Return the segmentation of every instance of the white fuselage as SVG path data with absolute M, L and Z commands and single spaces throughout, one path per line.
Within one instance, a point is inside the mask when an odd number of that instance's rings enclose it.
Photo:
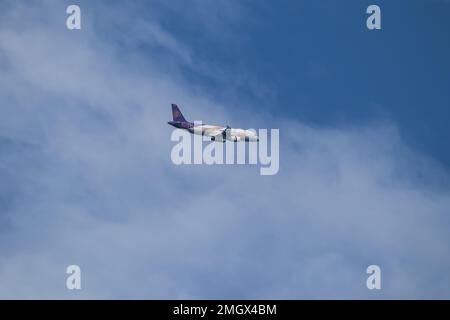
M 223 141 L 227 140 L 235 142 L 242 141 L 259 141 L 258 137 L 255 131 L 251 130 L 247 130 L 220 126 L 214 125 L 195 125 L 190 131 L 195 134 L 211 137 L 213 141 Z

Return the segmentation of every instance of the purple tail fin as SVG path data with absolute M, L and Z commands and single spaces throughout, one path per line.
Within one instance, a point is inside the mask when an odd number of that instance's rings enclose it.
M 182 122 L 187 122 L 176 104 L 172 104 L 172 109 L 173 121 Z

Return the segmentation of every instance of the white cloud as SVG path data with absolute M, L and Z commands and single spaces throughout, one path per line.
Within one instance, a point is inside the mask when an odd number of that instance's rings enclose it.
M 8 196 L 0 198 L 2 228 L 0 232 L 0 298 L 208 298 L 448 298 L 450 294 L 448 270 L 450 266 L 448 226 L 450 202 L 446 169 L 406 148 L 393 124 L 373 124 L 358 128 L 336 129 L 313 127 L 290 120 L 270 120 L 261 115 L 262 121 L 281 128 L 280 174 L 264 178 L 254 166 L 174 166 L 170 160 L 169 103 L 179 100 L 194 118 L 207 114 L 215 120 L 245 117 L 245 110 L 234 116 L 228 106 L 193 88 L 178 72 L 179 64 L 192 63 L 192 53 L 188 46 L 162 27 L 156 18 L 146 23 L 149 38 L 132 34 L 127 41 L 152 43 L 140 53 L 100 33 L 117 12 L 113 10 L 95 22 L 98 29 L 90 29 L 85 22 L 79 34 L 58 28 L 60 10 L 50 2 L 42 9 L 50 17 L 44 21 L 26 6 L 10 2 L 10 7 L 1 13 L 0 50 L 1 64 L 0 95 L 2 102 L 0 118 L 0 190 Z M 382 292 L 370 292 L 365 288 L 366 266 L 379 263 L 383 273 Z M 82 292 L 65 290 L 65 267 L 76 263 L 82 267 Z M 115 22 L 126 29 L 135 20 L 122 17 Z M 164 60 L 158 52 L 161 48 L 173 54 Z

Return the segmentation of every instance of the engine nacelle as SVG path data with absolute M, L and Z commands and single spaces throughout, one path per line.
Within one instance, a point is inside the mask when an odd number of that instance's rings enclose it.
M 213 136 L 212 138 L 211 136 L 211 141 L 222 142 L 224 143 L 225 141 L 222 137 L 218 136 L 218 137 Z

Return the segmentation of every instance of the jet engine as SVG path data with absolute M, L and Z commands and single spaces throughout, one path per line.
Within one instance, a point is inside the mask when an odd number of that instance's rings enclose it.
M 224 144 L 225 140 L 220 136 L 213 136 L 212 138 L 211 136 L 211 141 L 223 142 Z

